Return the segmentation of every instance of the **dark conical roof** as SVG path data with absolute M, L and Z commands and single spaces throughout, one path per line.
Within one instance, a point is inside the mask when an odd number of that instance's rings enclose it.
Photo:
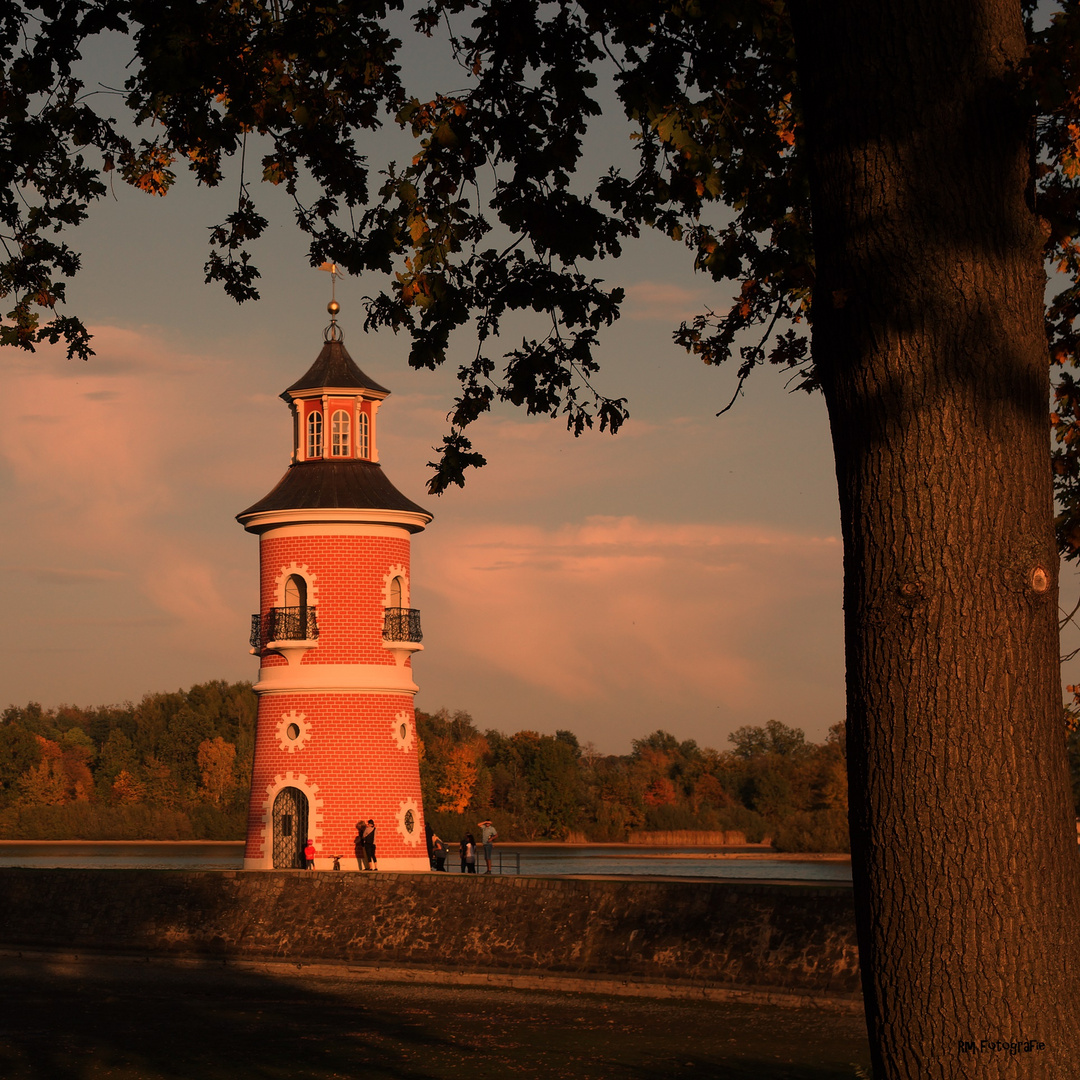
M 366 460 L 350 460 L 334 461 L 319 459 L 292 464 L 270 494 L 236 516 L 241 522 L 254 515 L 271 511 L 301 509 L 349 509 L 399 511 L 423 515 L 430 521 L 432 515 L 399 492 L 385 475 L 380 465 Z
M 291 393 L 325 387 L 367 389 L 383 395 L 389 394 L 388 390 L 363 373 L 351 358 L 342 341 L 326 341 L 315 361 L 306 373 L 281 395 L 286 398 Z

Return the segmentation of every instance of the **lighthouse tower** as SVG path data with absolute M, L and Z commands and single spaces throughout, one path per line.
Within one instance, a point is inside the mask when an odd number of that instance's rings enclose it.
M 293 450 L 291 466 L 270 493 L 237 516 L 244 528 L 260 537 L 261 597 L 259 614 L 252 617 L 251 651 L 260 658 L 257 726 L 244 869 L 302 868 L 306 839 L 315 843 L 315 869 L 331 869 L 337 856 L 342 869 L 359 869 L 354 847 L 358 822 L 375 821 L 378 867 L 382 870 L 428 870 L 414 711 L 413 653 L 422 649 L 419 612 L 410 606 L 410 537 L 429 523 L 433 516 L 401 494 L 383 473 L 377 451 L 377 412 L 389 392 L 357 368 L 345 348 L 336 320 L 338 305 L 332 301 L 324 345 L 310 369 L 281 395 L 292 411 Z

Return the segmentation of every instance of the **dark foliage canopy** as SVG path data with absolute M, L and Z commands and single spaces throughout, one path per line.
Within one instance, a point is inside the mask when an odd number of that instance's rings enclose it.
M 409 330 L 412 366 L 434 368 L 445 361 L 453 334 L 466 330 L 476 342 L 475 355 L 458 370 L 461 386 L 431 487 L 438 493 L 483 461 L 463 432 L 498 399 L 565 419 L 575 434 L 594 424 L 616 431 L 627 414 L 625 402 L 592 389 L 598 334 L 617 317 L 624 294 L 588 272 L 590 263 L 619 254 L 625 241 L 650 227 L 688 246 L 696 267 L 724 286 L 719 305 L 675 330 L 675 340 L 710 364 L 737 359 L 739 389 L 753 368 L 768 362 L 792 369 L 799 388 L 816 385 L 806 334 L 814 276 L 807 176 L 800 142 L 801 114 L 789 10 L 783 0 L 727 0 L 723 3 L 589 0 L 434 0 L 405 12 L 402 0 L 23 0 L 0 11 L 0 295 L 13 301 L 0 330 L 4 345 L 65 340 L 70 356 L 90 356 L 89 336 L 76 316 L 59 313 L 80 257 L 64 238 L 117 178 L 152 195 L 165 195 L 183 163 L 206 186 L 223 182 L 229 157 L 242 162 L 236 210 L 211 229 L 206 275 L 239 301 L 258 297 L 254 244 L 266 227 L 250 178 L 286 187 L 298 225 L 310 238 L 311 262 L 333 261 L 349 272 L 383 270 L 392 284 L 370 302 L 368 326 Z M 1052 361 L 1060 369 L 1053 417 L 1061 547 L 1071 558 L 1080 553 L 1080 394 L 1074 373 L 1080 305 L 1080 3 L 1065 0 L 1045 29 L 1033 28 L 1034 3 L 1024 3 L 1032 51 L 1014 92 L 1030 97 L 1037 112 L 1038 207 L 1045 224 L 1048 260 L 1062 275 L 1046 318 Z M 635 170 L 578 177 L 590 124 L 600 115 L 605 79 L 614 87 L 638 155 Z M 459 64 L 463 88 L 421 101 L 401 79 L 411 34 L 442 36 Z M 88 92 L 77 65 L 91 38 L 111 32 L 129 34 L 135 53 L 124 88 L 111 96 Z M 385 167 L 373 184 L 363 134 L 391 122 L 412 133 L 416 151 L 408 165 Z M 547 329 L 497 358 L 490 349 L 507 315 L 525 311 L 540 315 Z M 246 159 L 249 139 L 263 151 L 258 166 Z M 107 110 L 123 103 L 119 121 Z M 145 137 L 129 136 L 133 120 Z

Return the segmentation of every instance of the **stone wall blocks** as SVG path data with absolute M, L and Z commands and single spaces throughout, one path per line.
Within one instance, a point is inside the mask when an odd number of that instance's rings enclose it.
M 0 869 L 1 941 L 11 944 L 237 956 L 272 956 L 298 961 L 321 958 L 344 962 L 376 959 L 504 971 L 562 971 L 709 986 L 746 985 L 854 997 L 859 985 L 850 890 L 838 889 L 796 890 L 717 883 L 704 887 L 713 897 L 705 919 L 696 918 L 702 890 L 675 883 L 631 883 L 621 888 L 618 914 L 607 907 L 611 883 L 546 880 L 538 893 L 528 879 L 501 878 L 484 882 L 422 874 L 303 872 L 236 873 L 46 871 Z

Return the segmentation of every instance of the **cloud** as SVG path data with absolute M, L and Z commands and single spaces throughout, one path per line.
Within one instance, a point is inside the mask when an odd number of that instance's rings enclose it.
M 1 569 L 9 573 L 27 576 L 40 583 L 63 585 L 98 583 L 116 580 L 124 576 L 120 571 L 98 568 L 77 570 L 67 568 L 23 566 L 6 566 Z
M 492 463 L 442 501 L 423 494 L 433 450 L 445 428 L 447 399 L 431 392 L 425 373 L 373 371 L 396 391 L 380 414 L 379 445 L 390 478 L 402 492 L 436 512 L 436 522 L 415 542 L 413 589 L 423 613 L 427 650 L 417 662 L 423 707 L 458 706 L 499 729 L 566 727 L 613 749 L 658 726 L 716 744 L 733 725 L 760 723 L 798 701 L 797 723 L 825 728 L 842 710 L 839 543 L 826 526 L 793 529 L 710 520 L 765 512 L 742 496 L 732 477 L 751 459 L 769 461 L 789 482 L 799 466 L 752 441 L 752 425 L 713 425 L 643 409 L 616 438 L 594 432 L 574 440 L 560 423 L 495 413 L 478 423 L 473 440 Z M 255 343 L 215 345 L 215 355 L 184 351 L 152 329 L 94 328 L 98 358 L 81 365 L 43 348 L 31 363 L 19 358 L 4 374 L 6 424 L 0 427 L 0 476 L 9 508 L 0 530 L 8 603 L 32 616 L 0 632 L 0 645 L 11 663 L 4 684 L 14 699 L 107 701 L 214 677 L 251 678 L 257 669 L 247 651 L 247 622 L 258 601 L 258 544 L 232 518 L 270 489 L 288 466 L 291 429 L 288 412 L 273 393 L 303 370 L 310 357 L 284 362 Z M 802 523 L 821 496 L 812 486 L 803 502 L 769 474 L 743 483 Z
M 5 524 L 3 536 L 9 571 L 39 585 L 105 584 L 111 588 L 105 599 L 95 590 L 97 607 L 49 604 L 44 593 L 34 596 L 34 609 L 43 627 L 89 623 L 114 628 L 141 626 L 153 628 L 136 648 L 159 653 L 181 648 L 228 655 L 234 644 L 242 657 L 244 613 L 236 596 L 227 599 L 230 550 L 220 539 L 235 529 L 238 544 L 243 539 L 238 526 L 213 503 L 217 492 L 231 482 L 251 488 L 251 461 L 266 453 L 258 409 L 243 406 L 244 369 L 174 348 L 153 331 L 94 326 L 95 359 L 87 364 L 73 364 L 57 349 L 40 349 L 33 364 L 18 363 L 4 376 L 8 422 L 0 430 L 0 471 L 7 474 L 17 512 Z M 116 667 L 141 663 L 138 657 L 116 655 Z M 287 462 L 287 430 L 282 432 L 281 455 Z M 269 488 L 275 470 L 261 465 Z M 104 634 L 98 646 L 117 640 Z M 234 497 L 238 510 L 247 492 Z
M 423 592 L 438 595 L 435 637 L 459 659 L 442 659 L 481 671 L 485 665 L 569 702 L 627 702 L 634 697 L 694 703 L 697 709 L 720 707 L 727 712 L 745 713 L 766 705 L 778 681 L 790 681 L 793 694 L 802 678 L 814 682 L 821 641 L 809 644 L 800 637 L 812 610 L 831 605 L 836 640 L 828 642 L 839 659 L 840 542 L 835 536 L 816 536 L 750 526 L 645 521 L 636 517 L 597 517 L 551 529 L 486 522 L 455 527 L 423 560 Z M 452 617 L 452 627 L 437 626 L 442 617 Z M 781 656 L 786 670 L 777 678 Z
M 642 281 L 625 287 L 626 299 L 623 310 L 624 317 L 632 321 L 643 321 L 662 320 L 673 323 L 692 319 L 706 309 L 711 291 L 703 289 L 690 289 L 674 284 L 652 281 Z
M 211 628 L 228 625 L 236 614 L 222 596 L 219 580 L 221 568 L 211 559 L 198 558 L 177 545 L 164 545 L 157 553 L 153 574 L 146 574 L 143 584 L 144 592 L 160 610 L 173 616 L 187 630 L 196 630 L 202 635 L 209 633 Z

